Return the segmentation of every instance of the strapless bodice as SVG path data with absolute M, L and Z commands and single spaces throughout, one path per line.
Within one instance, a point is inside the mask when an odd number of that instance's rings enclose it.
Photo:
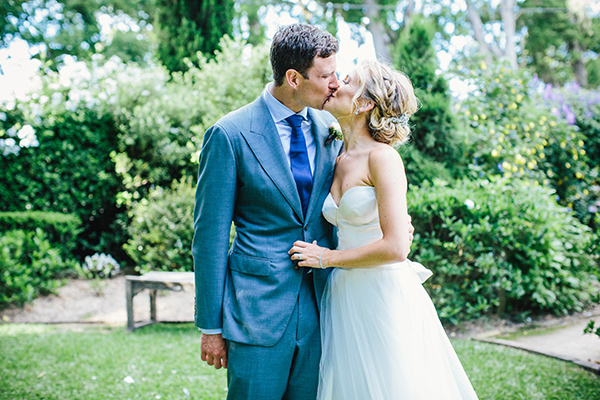
M 356 186 L 346 191 L 341 198 L 338 206 L 335 202 L 330 192 L 323 205 L 322 212 L 325 219 L 338 228 L 338 249 L 342 250 L 359 247 L 379 240 L 382 236 L 382 232 L 380 227 L 378 210 L 375 187 L 370 186 Z
M 346 191 L 341 198 L 338 206 L 334 200 L 330 192 L 323 205 L 322 213 L 326 220 L 337 227 L 338 241 L 338 250 L 345 250 L 360 247 L 375 242 L 383 237 L 379 219 L 378 207 L 375 188 L 371 186 L 356 186 Z M 420 264 L 407 259 L 403 262 L 381 265 L 380 268 L 399 268 L 410 267 L 417 275 L 422 283 L 431 276 L 432 272 Z M 345 271 L 357 271 L 361 268 L 343 269 Z

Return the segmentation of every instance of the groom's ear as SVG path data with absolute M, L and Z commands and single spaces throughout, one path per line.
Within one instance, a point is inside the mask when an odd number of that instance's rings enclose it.
M 288 69 L 286 72 L 285 77 L 286 81 L 290 87 L 294 88 L 294 89 L 298 87 L 300 77 L 301 77 L 300 73 L 294 69 Z

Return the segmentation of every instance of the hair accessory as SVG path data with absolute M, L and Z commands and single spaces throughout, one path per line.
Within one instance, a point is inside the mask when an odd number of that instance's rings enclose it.
M 400 117 L 391 117 L 390 120 L 393 123 L 399 123 L 405 126 L 408 126 L 409 117 L 407 113 L 403 113 Z

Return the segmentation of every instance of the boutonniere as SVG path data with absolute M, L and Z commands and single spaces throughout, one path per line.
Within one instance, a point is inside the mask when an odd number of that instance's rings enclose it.
M 333 140 L 343 140 L 343 136 L 342 133 L 341 128 L 338 122 L 332 122 L 330 126 L 329 127 L 329 134 L 324 144 L 326 146 L 330 144 Z

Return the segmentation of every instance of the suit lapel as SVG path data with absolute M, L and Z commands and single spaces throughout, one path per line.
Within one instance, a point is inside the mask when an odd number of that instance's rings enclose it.
M 301 203 L 293 176 L 289 166 L 289 162 L 284 152 L 278 132 L 274 122 L 262 97 L 262 96 L 253 103 L 250 121 L 250 130 L 241 132 L 256 158 L 266 173 L 290 205 L 300 220 L 303 220 Z
M 324 187 L 333 173 L 333 169 L 337 153 L 333 145 L 324 146 L 328 133 L 328 128 L 320 118 L 315 117 L 313 109 L 308 109 L 308 115 L 311 120 L 312 132 L 316 142 L 316 149 L 315 170 L 313 176 L 313 185 L 311 195 L 307 212 L 307 216 L 314 212 L 321 212 L 320 193 L 324 190 L 329 190 L 329 187 Z

